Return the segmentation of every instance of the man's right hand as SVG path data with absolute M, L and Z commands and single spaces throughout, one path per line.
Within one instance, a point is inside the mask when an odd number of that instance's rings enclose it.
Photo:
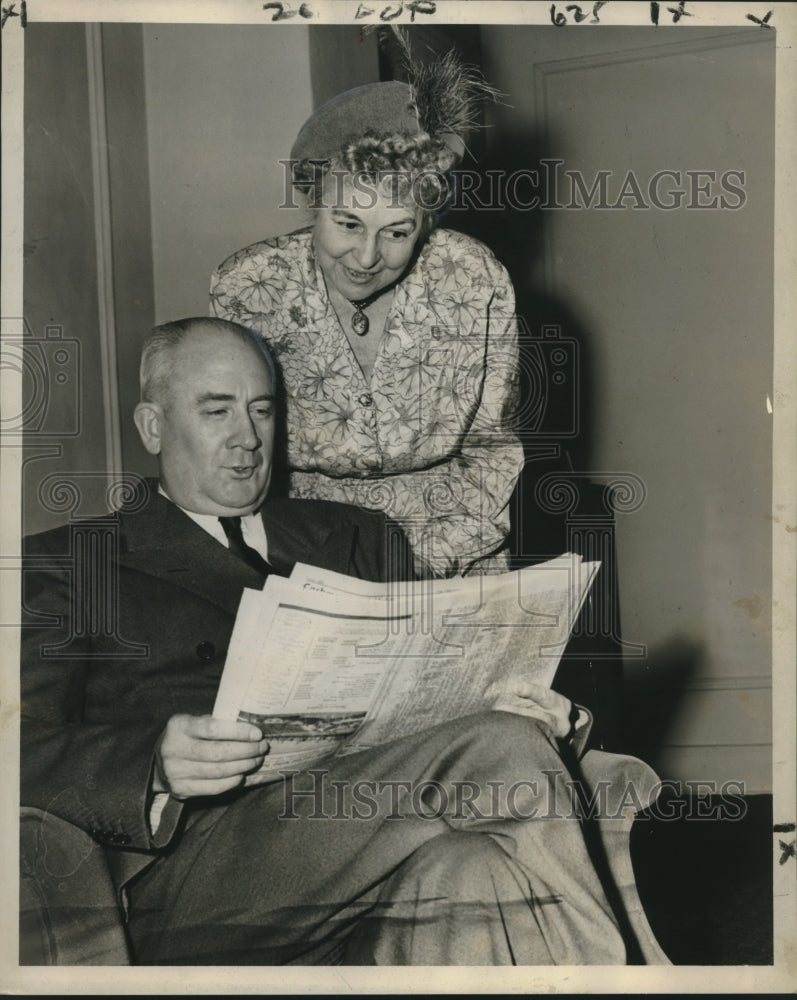
M 536 719 L 544 724 L 556 738 L 565 738 L 572 732 L 570 718 L 573 706 L 570 700 L 542 684 L 518 678 L 511 683 L 507 691 L 500 693 L 491 706 L 492 710 L 500 710 Z
M 157 747 L 153 777 L 153 791 L 157 793 L 166 792 L 180 800 L 196 796 L 217 795 L 241 785 L 246 775 L 260 767 L 270 747 L 255 725 L 246 722 L 219 720 L 209 715 L 197 716 L 178 714 L 169 719 Z

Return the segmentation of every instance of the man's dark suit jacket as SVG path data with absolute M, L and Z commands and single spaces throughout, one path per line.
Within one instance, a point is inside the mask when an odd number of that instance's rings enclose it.
M 174 835 L 181 808 L 171 801 L 154 839 L 149 832 L 149 790 L 154 748 L 170 715 L 211 713 L 240 597 L 245 587 L 262 588 L 262 578 L 160 494 L 153 484 L 143 509 L 112 515 L 89 524 L 72 524 L 25 540 L 23 579 L 21 804 L 51 812 L 82 828 L 105 847 L 117 886 L 143 868 Z M 373 581 L 408 574 L 412 559 L 403 536 L 380 516 L 334 502 L 267 499 L 263 512 L 270 564 L 283 576 L 299 561 Z

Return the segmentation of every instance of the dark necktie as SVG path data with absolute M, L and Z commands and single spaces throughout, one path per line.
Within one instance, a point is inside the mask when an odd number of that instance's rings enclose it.
M 228 540 L 230 551 L 242 559 L 254 569 L 263 576 L 267 576 L 270 568 L 258 551 L 246 544 L 243 537 L 240 515 L 232 517 L 218 517 Z

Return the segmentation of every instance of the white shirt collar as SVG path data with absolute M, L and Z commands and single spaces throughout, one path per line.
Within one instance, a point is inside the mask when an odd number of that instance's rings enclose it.
M 266 534 L 262 519 L 259 513 L 252 513 L 241 517 L 242 533 L 246 544 L 258 551 L 263 558 L 268 561 L 268 551 Z M 184 513 L 200 527 L 222 544 L 225 548 L 229 547 L 227 538 L 217 516 L 190 511 L 175 504 Z M 168 500 L 174 503 L 160 484 L 158 492 Z

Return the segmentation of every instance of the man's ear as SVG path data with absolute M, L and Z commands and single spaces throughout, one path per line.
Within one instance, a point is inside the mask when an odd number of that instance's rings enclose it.
M 160 455 L 161 447 L 161 422 L 163 418 L 163 411 L 160 404 L 152 402 L 138 402 L 134 412 L 134 421 L 145 449 L 152 455 Z

